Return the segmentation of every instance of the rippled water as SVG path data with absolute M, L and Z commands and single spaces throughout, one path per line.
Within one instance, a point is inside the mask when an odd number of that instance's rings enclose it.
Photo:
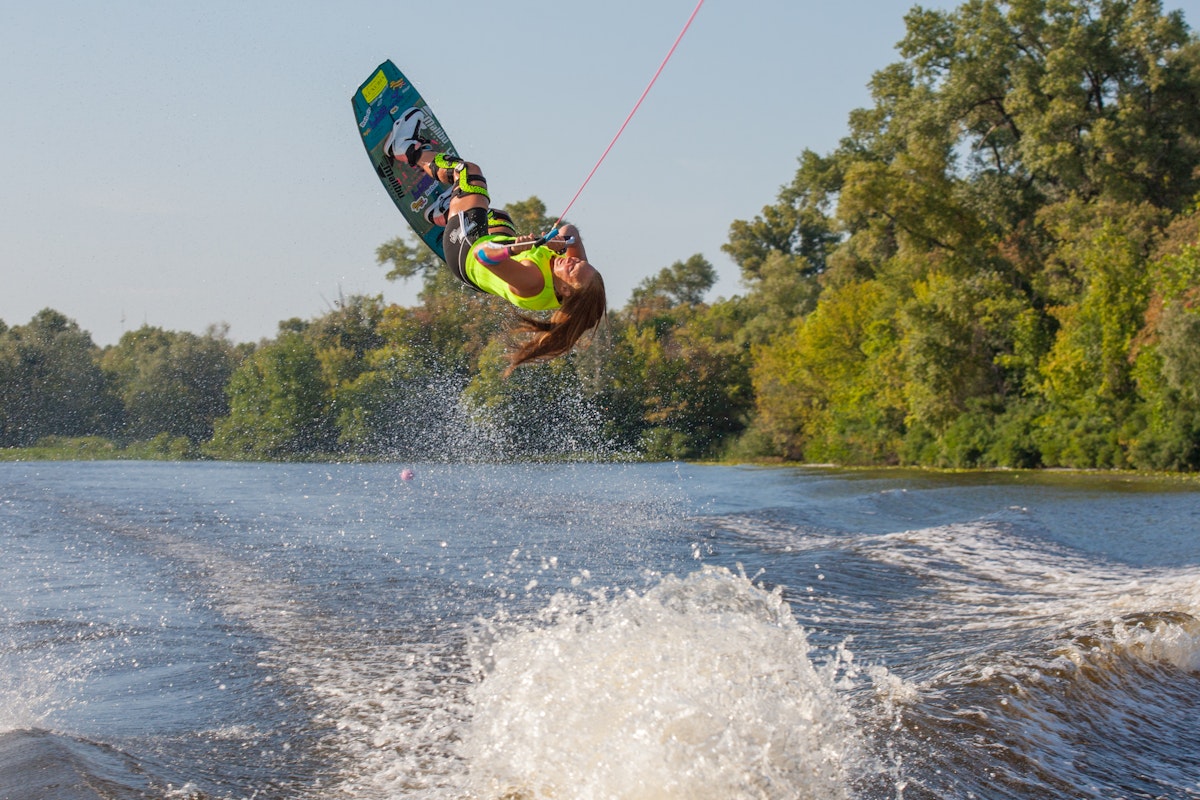
M 0 798 L 297 798 L 1198 798 L 1200 787 L 1200 493 L 1194 483 L 1049 473 L 965 475 L 653 465 L 415 465 L 411 482 L 393 465 L 73 464 L 0 464 Z

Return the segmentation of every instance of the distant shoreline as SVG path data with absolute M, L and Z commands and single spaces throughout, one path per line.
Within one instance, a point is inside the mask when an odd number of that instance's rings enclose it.
M 742 467 L 772 469 L 793 469 L 853 473 L 867 476 L 871 473 L 892 477 L 905 473 L 923 477 L 944 476 L 1011 476 L 1016 480 L 1026 477 L 1098 478 L 1128 480 L 1166 480 L 1200 487 L 1200 472 L 1144 471 L 1136 470 L 1050 467 L 1018 469 L 1004 468 L 945 468 L 911 465 L 848 465 L 794 462 L 777 459 L 751 460 L 686 460 L 682 462 L 698 466 Z M 0 448 L 0 463 L 161 461 L 198 462 L 228 460 L 207 456 L 184 440 L 159 437 L 149 442 L 139 442 L 122 445 L 102 437 L 79 437 L 28 447 Z M 240 463 L 257 463 L 392 464 L 413 463 L 414 459 L 377 457 L 371 458 L 337 456 L 332 454 L 325 457 L 313 456 L 294 459 L 243 459 Z M 597 459 L 604 463 L 652 463 L 653 459 Z M 516 463 L 554 463 L 553 459 L 519 459 Z

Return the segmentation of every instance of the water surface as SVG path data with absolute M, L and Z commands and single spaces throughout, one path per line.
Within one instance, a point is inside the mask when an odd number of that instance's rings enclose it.
M 1200 797 L 1200 492 L 1188 482 L 1050 473 L 935 474 L 657 465 L 416 465 L 410 482 L 396 465 L 251 465 L 124 463 L 0 463 L 0 798 L 81 798 L 904 798 Z

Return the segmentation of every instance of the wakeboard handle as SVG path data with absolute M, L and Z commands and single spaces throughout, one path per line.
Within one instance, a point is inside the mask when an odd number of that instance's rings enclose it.
M 532 242 L 531 247 L 535 247 L 542 246 L 555 239 L 560 229 L 556 227 L 539 237 Z M 557 240 L 567 245 L 575 244 L 575 237 L 567 237 L 563 239 Z

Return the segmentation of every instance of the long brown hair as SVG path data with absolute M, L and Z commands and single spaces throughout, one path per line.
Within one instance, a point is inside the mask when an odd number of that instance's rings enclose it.
M 505 372 L 506 378 L 517 366 L 535 360 L 552 358 L 568 353 L 583 335 L 602 320 L 607 311 L 607 303 L 604 283 L 600 274 L 596 273 L 593 279 L 584 287 L 574 291 L 562 301 L 560 308 L 554 311 L 548 320 L 517 314 L 519 321 L 513 331 L 517 334 L 530 334 L 510 356 L 510 363 Z

